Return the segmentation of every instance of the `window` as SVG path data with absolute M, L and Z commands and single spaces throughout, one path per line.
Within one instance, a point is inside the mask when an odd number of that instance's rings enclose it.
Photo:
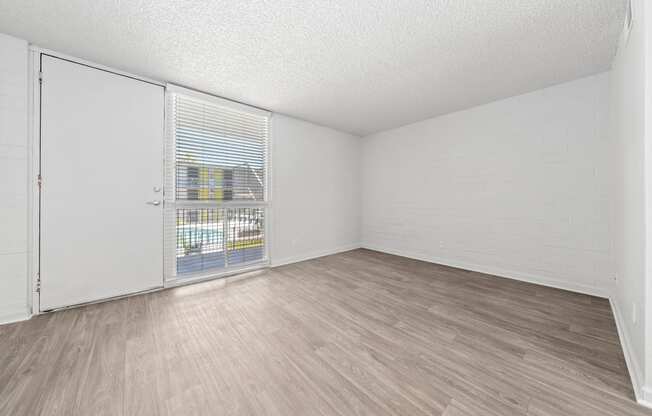
M 170 85 L 168 98 L 169 138 L 167 155 L 168 169 L 168 183 L 166 195 L 166 257 L 167 261 L 166 272 L 168 279 L 191 277 L 218 273 L 223 270 L 237 268 L 266 261 L 265 217 L 267 206 L 267 183 L 269 112 Z

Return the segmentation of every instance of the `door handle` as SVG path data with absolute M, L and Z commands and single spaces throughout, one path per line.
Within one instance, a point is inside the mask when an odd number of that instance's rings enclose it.
M 145 203 L 151 205 L 156 206 L 160 205 L 161 201 L 157 200 L 153 200 L 155 201 L 148 201 Z

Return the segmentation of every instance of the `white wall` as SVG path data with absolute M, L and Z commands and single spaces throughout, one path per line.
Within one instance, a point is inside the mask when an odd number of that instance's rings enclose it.
M 26 318 L 28 314 L 27 288 L 28 242 L 28 206 L 29 200 L 27 190 L 28 166 L 28 122 L 27 118 L 28 104 L 28 46 L 25 41 L 0 34 L 0 323 Z
M 359 247 L 360 235 L 359 174 L 360 138 L 356 136 L 281 115 L 275 114 L 272 120 L 272 218 L 273 224 L 271 253 L 272 265 L 278 265 Z
M 642 9 L 644 1 L 636 1 L 635 6 L 635 23 L 627 44 L 622 43 L 613 65 L 610 96 L 612 121 L 610 132 L 614 140 L 614 162 L 616 183 L 614 232 L 617 280 L 613 300 L 625 352 L 627 356 L 631 374 L 638 396 L 643 383 L 645 360 L 645 258 L 646 241 L 645 160 L 645 33 Z
M 646 243 L 645 303 L 644 310 L 646 331 L 645 336 L 645 381 L 642 389 L 641 400 L 647 407 L 652 407 L 652 242 L 652 117 L 652 6 L 647 2 L 638 1 L 639 13 L 644 13 L 641 24 L 644 28 L 646 65 L 645 102 L 646 166 Z
M 363 139 L 362 186 L 362 246 L 425 260 L 606 296 L 613 280 L 613 270 L 611 213 L 610 148 L 606 133 L 608 109 L 608 74 L 602 74 L 372 135 Z

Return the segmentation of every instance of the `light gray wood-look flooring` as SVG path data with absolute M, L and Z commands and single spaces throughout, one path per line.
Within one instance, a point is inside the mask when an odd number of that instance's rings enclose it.
M 354 251 L 281 267 L 227 284 L 217 281 L 189 286 L 38 316 L 26 322 L 0 326 L 0 415 L 443 415 L 448 416 L 507 415 L 652 415 L 635 403 L 611 310 L 607 300 L 364 250 Z

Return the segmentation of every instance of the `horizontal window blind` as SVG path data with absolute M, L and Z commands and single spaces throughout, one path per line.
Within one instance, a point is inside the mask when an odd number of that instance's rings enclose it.
M 167 276 L 179 278 L 244 266 L 265 260 L 265 222 L 268 157 L 269 113 L 173 86 L 168 97 L 169 128 L 168 157 L 168 189 L 173 188 L 174 192 L 166 194 L 166 259 Z
M 268 117 L 247 113 L 174 93 L 173 101 L 176 148 L 176 200 L 225 201 L 264 201 L 265 197 L 268 126 Z

